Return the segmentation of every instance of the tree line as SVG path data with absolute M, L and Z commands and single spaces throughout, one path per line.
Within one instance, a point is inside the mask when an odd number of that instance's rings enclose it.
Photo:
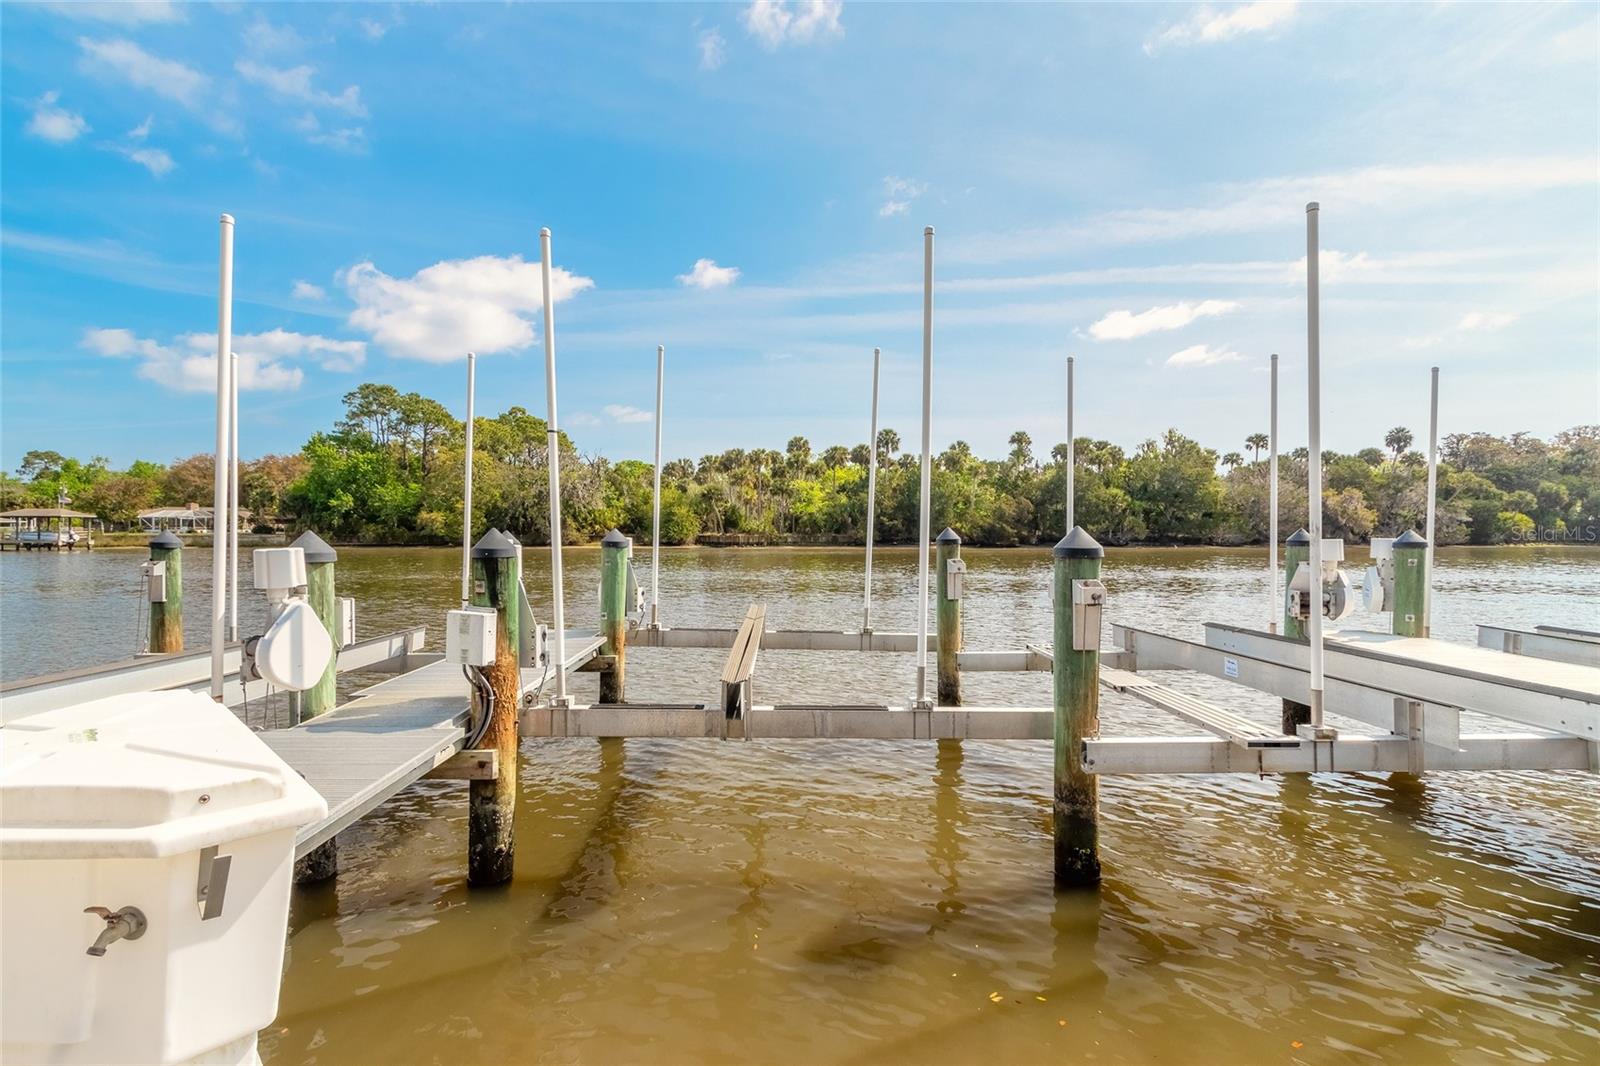
M 240 498 L 263 530 L 280 523 L 356 543 L 455 543 L 461 537 L 464 425 L 435 400 L 370 382 L 344 396 L 345 417 L 310 439 L 297 455 L 269 455 L 241 465 Z M 1103 439 L 1076 440 L 1076 520 L 1106 544 L 1240 544 L 1265 541 L 1270 491 L 1265 433 L 1247 434 L 1239 451 L 1218 452 L 1172 429 L 1130 451 Z M 857 543 L 865 540 L 869 448 L 866 442 L 815 449 L 806 437 L 794 436 L 783 449 L 735 449 L 663 465 L 662 541 L 685 545 L 706 534 L 748 534 L 757 539 Z M 1452 434 L 1441 441 L 1436 538 L 1440 544 L 1551 540 L 1595 541 L 1600 505 L 1600 425 L 1584 425 L 1543 440 L 1531 435 Z M 1029 434 L 1017 431 L 1005 457 L 982 458 L 960 439 L 935 456 L 932 474 L 933 522 L 955 528 L 969 543 L 995 545 L 1051 544 L 1064 532 L 1066 443 L 1040 457 Z M 141 509 L 211 500 L 213 459 L 202 453 L 166 465 L 140 460 L 120 472 L 98 457 L 85 462 L 50 451 L 29 451 L 13 476 L 0 474 L 0 500 L 6 508 L 65 499 L 113 524 L 132 524 Z M 1325 533 L 1354 541 L 1423 527 L 1426 504 L 1426 464 L 1408 429 L 1395 427 L 1378 447 L 1323 455 Z M 475 420 L 473 529 L 505 528 L 530 543 L 548 543 L 547 423 L 518 405 L 498 415 Z M 563 538 L 570 543 L 596 538 L 613 526 L 646 540 L 650 535 L 653 469 L 648 463 L 583 454 L 561 433 Z M 905 452 L 895 429 L 878 433 L 877 529 L 880 542 L 915 542 L 918 520 L 919 456 Z M 1306 448 L 1279 457 L 1280 535 L 1306 522 Z

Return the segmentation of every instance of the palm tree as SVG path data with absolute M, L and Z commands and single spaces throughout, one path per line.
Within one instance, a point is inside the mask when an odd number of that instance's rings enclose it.
M 882 461 L 889 461 L 893 459 L 894 454 L 901 449 L 901 439 L 898 433 L 892 429 L 886 428 L 878 432 L 877 444 L 880 455 Z
M 1245 444 L 1252 452 L 1252 461 L 1259 461 L 1260 452 L 1269 447 L 1270 440 L 1267 434 L 1258 432 L 1250 435 L 1246 438 Z
M 1408 429 L 1402 426 L 1397 426 L 1388 431 L 1384 439 L 1385 446 L 1394 454 L 1397 463 L 1400 457 L 1410 446 L 1413 441 L 1413 435 Z
M 1223 467 L 1230 470 L 1241 465 L 1244 461 L 1242 456 L 1236 452 L 1230 452 L 1221 457 L 1221 463 Z
M 1011 435 L 1008 442 L 1012 447 L 1010 455 L 1011 461 L 1019 465 L 1031 466 L 1033 459 L 1031 448 L 1032 443 L 1030 435 L 1021 429 Z

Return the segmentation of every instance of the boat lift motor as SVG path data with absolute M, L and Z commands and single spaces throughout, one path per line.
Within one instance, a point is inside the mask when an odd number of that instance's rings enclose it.
M 308 600 L 304 550 L 299 547 L 254 549 L 253 564 L 255 588 L 267 592 L 271 621 L 266 632 L 255 641 L 245 643 L 249 660 L 244 671 L 244 677 L 259 676 L 279 688 L 291 691 L 305 691 L 321 679 L 335 653 L 333 641 Z
M 1363 601 L 1365 609 L 1371 613 L 1391 613 L 1394 597 L 1394 568 L 1392 548 L 1395 538 L 1374 538 L 1370 541 L 1371 563 L 1363 579 Z
M 1323 616 L 1334 621 L 1342 620 L 1354 612 L 1356 605 L 1355 586 L 1348 574 L 1340 566 L 1344 556 L 1344 545 L 1341 538 L 1324 538 L 1321 543 L 1321 579 L 1320 605 Z M 1289 616 L 1302 621 L 1309 617 L 1310 597 L 1310 567 L 1302 562 L 1296 569 L 1286 589 L 1285 609 Z

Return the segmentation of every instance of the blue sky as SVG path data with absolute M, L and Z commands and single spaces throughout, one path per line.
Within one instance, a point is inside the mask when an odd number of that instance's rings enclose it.
M 673 456 L 782 444 L 798 432 L 818 445 L 865 440 L 872 346 L 884 348 L 883 421 L 912 442 L 919 431 L 921 228 L 937 227 L 934 443 L 962 438 L 991 456 L 1021 427 L 1043 447 L 1062 438 L 1064 356 L 1077 356 L 1078 432 L 1132 446 L 1172 425 L 1224 451 L 1266 426 L 1268 353 L 1282 352 L 1285 446 L 1305 439 L 1304 202 L 1322 202 L 1325 445 L 1353 451 L 1399 423 L 1426 430 L 1428 366 L 1443 367 L 1441 431 L 1551 432 L 1600 419 L 1600 34 L 1593 5 L 879 5 L 828 3 L 645 6 L 4 4 L 0 203 L 0 462 L 10 470 L 27 448 L 163 461 L 211 448 L 218 213 L 237 216 L 235 347 L 247 364 L 240 446 L 245 456 L 292 450 L 339 415 L 341 394 L 367 379 L 425 392 L 463 413 L 464 352 L 479 351 L 479 412 L 545 407 L 537 277 L 539 227 L 554 230 L 561 420 L 583 450 L 620 458 L 650 453 L 655 344 L 668 347 L 666 450 Z

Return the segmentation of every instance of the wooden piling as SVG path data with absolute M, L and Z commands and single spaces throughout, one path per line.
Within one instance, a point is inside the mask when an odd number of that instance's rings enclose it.
M 960 560 L 961 538 L 948 526 L 936 539 L 936 606 L 937 704 L 941 706 L 960 706 L 962 701 L 958 654 L 962 647 L 960 587 L 951 581 L 949 572 L 951 560 Z
M 336 551 L 314 532 L 306 531 L 291 544 L 303 550 L 306 564 L 308 600 L 332 640 L 336 651 L 318 682 L 302 694 L 301 713 L 306 718 L 314 717 L 333 709 L 336 704 L 337 652 L 341 636 L 338 618 L 338 602 L 335 577 Z
M 1426 596 L 1428 585 L 1427 560 L 1429 542 L 1414 531 L 1408 531 L 1393 541 L 1394 599 L 1392 614 L 1392 633 L 1399 636 L 1416 637 L 1428 637 Z
M 169 531 L 163 531 L 149 542 L 150 562 L 164 565 L 164 601 L 149 603 L 149 651 L 153 653 L 169 653 L 182 652 L 184 645 L 182 614 L 182 541 Z
M 1302 527 L 1289 537 L 1285 543 L 1284 558 L 1284 576 L 1285 602 L 1283 606 L 1282 633 L 1289 638 L 1303 641 L 1308 638 L 1303 620 L 1292 617 L 1287 608 L 1288 596 L 1287 590 L 1297 568 L 1303 564 L 1309 565 L 1310 549 L 1310 533 Z M 1297 726 L 1310 723 L 1310 708 L 1308 704 L 1286 699 L 1282 699 L 1280 729 L 1285 735 L 1296 736 Z M 1318 605 L 1318 594 L 1321 581 L 1314 581 L 1312 603 L 1314 607 Z
M 340 640 L 335 570 L 337 552 L 313 531 L 306 531 L 290 545 L 301 548 L 305 557 L 308 599 L 313 610 L 333 641 L 335 652 L 318 682 L 290 702 L 296 722 L 333 710 L 336 704 L 337 652 Z M 337 874 L 338 864 L 337 835 L 296 860 L 294 872 L 295 883 L 304 885 L 328 880 Z
M 1098 734 L 1099 662 L 1098 633 L 1094 642 L 1097 650 L 1073 651 L 1073 582 L 1081 580 L 1099 580 L 1104 552 L 1101 546 L 1081 527 L 1075 527 L 1054 547 L 1054 637 L 1053 660 L 1054 719 L 1054 782 L 1053 813 L 1055 882 L 1062 887 L 1094 886 L 1101 880 L 1098 846 L 1098 779 L 1082 767 L 1082 741 Z
M 514 855 L 514 821 L 518 771 L 518 717 L 520 698 L 519 627 L 520 552 L 516 543 L 492 529 L 472 548 L 472 605 L 497 610 L 497 642 L 495 663 L 483 670 L 495 694 L 492 716 L 478 748 L 496 750 L 498 773 L 494 780 L 470 781 L 468 837 L 468 882 L 475 886 L 502 884 L 512 879 Z
M 625 675 L 628 569 L 628 540 L 618 529 L 611 529 L 601 541 L 601 633 L 605 642 L 600 653 L 611 658 L 610 665 L 601 672 L 599 680 L 599 702 L 616 704 L 625 701 Z

